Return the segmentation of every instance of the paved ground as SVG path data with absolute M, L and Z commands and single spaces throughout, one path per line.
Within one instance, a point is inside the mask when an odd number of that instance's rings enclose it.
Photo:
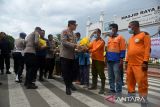
M 147 69 L 150 71 L 148 71 L 148 75 L 156 78 L 160 78 L 160 67 L 156 68 L 151 68 Z
M 15 82 L 15 76 L 13 73 L 10 75 L 0 75 L 0 81 L 4 83 L 0 87 L 0 107 L 140 107 L 142 106 L 138 103 L 128 103 L 118 102 L 112 103 L 108 101 L 105 100 L 106 95 L 101 95 L 97 94 L 99 90 L 91 91 L 85 89 L 81 86 L 77 85 L 75 86 L 79 89 L 75 92 L 73 92 L 71 96 L 67 96 L 65 93 L 65 87 L 61 78 L 57 76 L 55 80 L 50 80 L 46 79 L 46 82 L 41 82 L 37 81 L 36 83 L 39 87 L 39 88 L 35 90 L 31 89 L 25 89 L 23 83 L 19 84 Z M 149 77 L 149 94 L 148 98 L 149 102 L 148 107 L 160 107 L 160 102 L 159 104 L 160 98 L 160 78 Z M 123 95 L 127 95 L 126 87 L 125 85 L 123 88 Z M 106 80 L 106 91 L 109 89 L 108 80 Z M 100 81 L 99 80 L 98 85 L 100 85 Z M 11 70 L 13 72 L 12 67 Z

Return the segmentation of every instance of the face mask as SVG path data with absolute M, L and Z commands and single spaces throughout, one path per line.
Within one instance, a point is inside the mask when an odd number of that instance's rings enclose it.
M 131 34 L 134 34 L 134 31 L 130 28 L 128 28 L 128 32 Z
M 117 33 L 115 32 L 110 32 L 110 35 L 113 36 L 117 36 Z
M 99 35 L 95 34 L 92 36 L 97 39 L 99 37 L 97 36 Z
M 110 36 L 110 34 L 111 30 L 108 30 L 105 35 L 105 37 Z
M 107 33 L 108 36 L 112 36 L 112 30 L 108 30 Z
M 109 36 L 116 36 L 117 34 L 117 32 L 113 32 L 112 30 L 107 31 L 109 32 Z

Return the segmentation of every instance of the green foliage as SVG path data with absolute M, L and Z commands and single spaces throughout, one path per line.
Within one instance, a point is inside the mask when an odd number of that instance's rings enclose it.
M 14 43 L 15 39 L 11 36 L 10 35 L 6 35 L 5 38 L 6 39 L 9 41 L 10 49 L 13 50 L 14 48 Z
M 60 41 L 61 37 L 61 34 L 56 34 L 58 40 Z
M 60 42 L 61 34 L 56 34 L 56 36 L 54 36 L 54 40 L 56 41 L 56 46 L 60 45 Z

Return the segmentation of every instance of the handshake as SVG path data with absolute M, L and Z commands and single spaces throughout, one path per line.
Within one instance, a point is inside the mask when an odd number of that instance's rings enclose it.
M 88 47 L 84 45 L 85 46 L 77 44 L 76 45 L 75 51 L 78 52 L 86 52 L 90 49 Z
M 90 49 L 88 48 L 90 41 L 90 37 L 85 37 L 81 39 L 79 43 L 79 44 L 76 45 L 76 49 L 74 49 L 78 52 L 86 52 Z

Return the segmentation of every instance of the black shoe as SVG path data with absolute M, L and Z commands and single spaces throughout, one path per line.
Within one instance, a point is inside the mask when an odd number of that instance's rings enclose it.
M 2 85 L 1 81 L 0 84 L 1 85 Z
M 23 79 L 23 76 L 21 74 L 20 79 Z
M 36 82 L 36 79 L 33 79 L 32 82 Z
M 96 86 L 92 86 L 87 89 L 89 90 L 96 90 L 98 88 Z
M 84 85 L 84 83 L 80 83 L 80 85 Z
M 105 90 L 104 89 L 100 89 L 99 94 L 104 94 L 105 92 Z
M 48 79 L 56 79 L 52 76 L 48 76 Z
M 36 86 L 35 83 L 30 83 L 35 86 Z
M 71 95 L 71 89 L 70 88 L 66 88 L 66 93 L 67 95 Z
M 26 87 L 28 89 L 37 89 L 38 87 L 38 86 L 31 84 Z
M 11 72 L 9 71 L 7 71 L 6 74 L 11 74 Z
M 28 85 L 26 81 L 24 84 L 24 86 L 26 86 L 27 88 Z M 33 83 L 30 84 L 36 86 L 35 83 L 31 82 Z
M 143 102 L 142 100 L 141 104 L 141 107 L 148 107 L 148 100 L 147 100 Z
M 72 83 L 71 88 L 71 90 L 74 91 L 78 90 L 77 89 Z
M 140 97 L 144 99 L 142 100 L 141 101 L 141 107 L 148 107 L 148 103 L 149 103 L 147 99 L 147 97 Z
M 42 82 L 46 81 L 42 78 L 39 78 L 40 83 L 41 82 Z
M 20 83 L 22 83 L 22 80 L 18 79 L 20 80 L 16 80 L 15 82 Z
M 24 86 L 27 86 L 27 83 L 25 81 Z

